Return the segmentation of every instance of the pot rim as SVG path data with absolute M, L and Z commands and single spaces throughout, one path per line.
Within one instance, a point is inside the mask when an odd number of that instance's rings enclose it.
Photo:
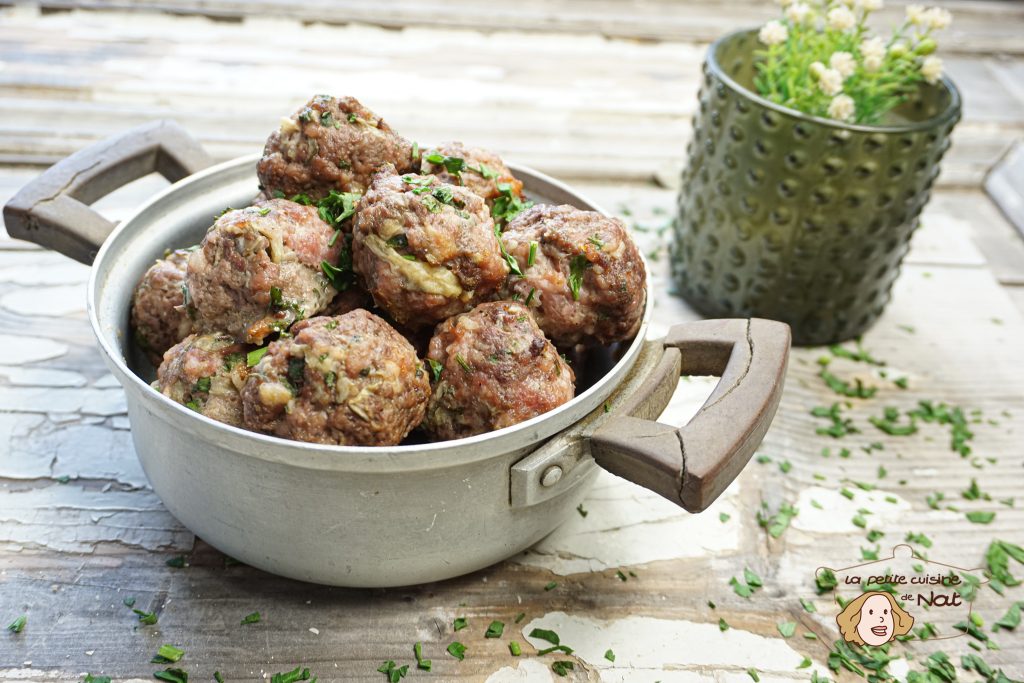
M 152 410 L 167 411 L 164 418 L 182 429 L 221 447 L 265 461 L 319 470 L 429 470 L 502 456 L 510 451 L 538 444 L 573 425 L 600 405 L 599 401 L 576 419 L 566 420 L 566 414 L 578 410 L 593 400 L 596 395 L 613 393 L 635 362 L 642 346 L 646 343 L 654 302 L 651 292 L 650 269 L 644 254 L 640 254 L 645 270 L 646 294 L 642 319 L 637 333 L 608 372 L 585 391 L 559 407 L 526 421 L 498 430 L 462 439 L 391 446 L 343 446 L 296 441 L 244 429 L 216 421 L 189 409 L 154 390 L 129 367 L 123 353 L 107 339 L 99 318 L 98 305 L 105 282 L 100 282 L 101 265 L 108 259 L 122 235 L 135 229 L 134 224 L 146 211 L 190 185 L 255 162 L 260 155 L 255 153 L 219 163 L 172 184 L 143 203 L 111 232 L 99 249 L 91 269 L 87 289 L 87 308 L 91 326 L 107 364 L 132 401 L 132 393 Z M 520 171 L 584 201 L 606 216 L 607 211 L 564 183 L 523 165 L 505 162 L 514 172 Z
M 925 131 L 955 119 L 962 106 L 962 98 L 957 86 L 944 74 L 938 82 L 950 93 L 950 102 L 946 108 L 934 116 L 921 121 L 889 125 L 871 125 L 844 122 L 811 115 L 773 102 L 740 84 L 730 76 L 718 60 L 717 51 L 724 44 L 742 35 L 756 35 L 758 28 L 749 28 L 733 31 L 716 39 L 709 47 L 705 60 L 706 67 L 729 88 L 763 107 L 787 116 L 821 126 L 843 130 L 865 133 L 901 133 Z

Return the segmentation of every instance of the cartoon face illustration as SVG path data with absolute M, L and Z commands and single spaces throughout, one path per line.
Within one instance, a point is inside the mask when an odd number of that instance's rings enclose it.
M 877 646 L 893 640 L 896 636 L 908 633 L 912 628 L 914 621 L 913 617 L 899 606 L 889 592 L 873 591 L 864 594 L 849 602 L 836 619 L 845 640 L 861 645 Z

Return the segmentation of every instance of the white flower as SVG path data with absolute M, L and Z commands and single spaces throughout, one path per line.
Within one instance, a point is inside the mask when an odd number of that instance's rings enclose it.
M 853 117 L 855 110 L 855 104 L 853 99 L 849 95 L 841 94 L 833 98 L 828 107 L 827 113 L 829 117 L 836 120 L 845 121 Z
M 822 72 L 826 70 L 825 64 L 817 61 L 812 63 L 809 67 L 810 72 L 814 78 L 820 78 Z
M 802 2 L 793 2 L 785 11 L 785 17 L 795 25 L 802 25 L 808 18 L 811 14 L 811 10 L 810 6 Z
M 908 52 L 908 48 L 906 44 L 902 42 L 896 42 L 889 48 L 889 52 L 893 57 L 899 58 L 905 56 Z
M 933 56 L 928 56 L 923 61 L 921 67 L 921 74 L 929 84 L 934 84 L 939 80 L 943 73 L 943 62 L 939 57 Z
M 844 51 L 832 53 L 829 62 L 830 67 L 839 72 L 844 80 L 853 74 L 856 69 L 856 62 L 852 54 Z
M 860 6 L 866 11 L 871 12 L 881 10 L 884 6 L 883 0 L 859 0 Z
M 842 5 L 829 10 L 827 17 L 827 22 L 829 27 L 835 30 L 842 31 L 846 31 L 852 29 L 856 24 L 856 18 L 852 11 Z
M 760 42 L 770 46 L 778 44 L 787 40 L 788 36 L 788 28 L 778 20 L 771 20 L 764 25 L 760 30 L 758 35 Z
M 874 73 L 880 70 L 883 64 L 883 58 L 873 55 L 864 57 L 864 68 L 868 73 Z
M 907 5 L 905 12 L 907 21 L 917 26 L 922 26 L 926 21 L 926 9 L 921 5 L 917 4 Z
M 935 7 L 925 11 L 922 22 L 933 30 L 941 30 L 947 28 L 950 24 L 952 20 L 952 14 L 947 10 L 939 7 Z
M 886 51 L 884 42 L 880 37 L 876 37 L 867 38 L 862 41 L 860 47 L 861 54 L 866 58 L 873 57 L 884 58 Z
M 833 96 L 837 95 L 842 92 L 843 84 L 843 78 L 839 71 L 829 68 L 821 70 L 818 76 L 818 84 L 820 88 L 826 95 Z

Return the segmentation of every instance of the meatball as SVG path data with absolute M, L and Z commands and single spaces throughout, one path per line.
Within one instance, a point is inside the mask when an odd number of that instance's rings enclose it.
M 134 292 L 130 316 L 135 342 L 147 355 L 154 366 L 159 366 L 164 353 L 191 333 L 193 324 L 185 308 L 184 285 L 186 266 L 190 250 L 176 250 L 167 253 L 163 259 L 158 259 L 145 273 Z
M 237 343 L 230 336 L 220 333 L 206 334 L 192 334 L 166 352 L 158 371 L 154 387 L 169 398 L 217 421 L 236 426 L 242 426 L 242 404 L 240 393 L 248 374 L 246 347 Z
M 506 251 L 517 260 L 524 277 L 509 278 L 503 293 L 505 297 L 522 301 L 533 311 L 542 330 L 556 345 L 607 344 L 632 338 L 640 327 L 645 303 L 645 269 L 640 253 L 621 221 L 590 211 L 583 211 L 567 205 L 558 206 L 540 205 L 526 210 L 509 223 L 503 235 Z
M 323 316 L 339 316 L 357 309 L 367 309 L 372 308 L 373 302 L 368 292 L 361 285 L 356 282 L 351 284 L 347 289 L 338 293 L 320 314 Z
M 442 184 L 433 176 L 395 175 L 393 168 L 386 168 L 376 175 L 369 190 L 360 203 L 353 224 L 353 265 L 364 281 L 375 302 L 399 324 L 414 329 L 433 325 L 453 315 L 470 310 L 476 304 L 491 298 L 501 285 L 508 271 L 491 218 L 483 199 L 465 188 Z
M 433 389 L 423 426 L 425 431 L 437 440 L 464 438 L 511 426 L 544 413 L 572 399 L 574 395 L 574 373 L 545 336 L 526 307 L 516 302 L 493 302 L 479 305 L 470 312 L 452 318 L 439 325 L 430 343 L 427 361 L 434 377 Z
M 396 133 L 379 117 L 354 98 L 317 95 L 290 117 L 282 119 L 280 128 L 269 136 L 257 169 L 261 185 L 268 195 L 290 197 L 301 193 L 317 200 L 327 196 L 332 189 L 342 192 L 364 192 L 369 185 L 374 172 L 385 163 L 390 163 L 403 172 L 413 170 L 413 145 Z
M 271 332 L 284 330 L 297 319 L 314 315 L 326 307 L 337 294 L 321 263 L 336 264 L 345 241 L 334 238 L 335 231 L 319 217 L 316 208 L 278 199 L 259 202 L 245 209 L 228 211 L 215 222 L 196 251 L 189 256 L 186 278 L 190 306 L 194 308 L 198 329 L 205 331 L 224 330 L 240 341 L 259 344 Z
M 431 150 L 422 157 L 421 172 L 425 174 L 433 174 L 444 183 L 464 186 L 487 201 L 488 205 L 493 205 L 494 201 L 505 193 L 511 198 L 523 199 L 522 182 L 515 178 L 500 157 L 491 151 L 480 148 L 467 148 L 460 142 L 449 142 Z
M 338 317 L 318 317 L 296 323 L 290 336 L 271 343 L 265 355 L 253 369 L 242 393 L 245 423 L 253 429 L 301 441 L 338 445 L 383 446 L 398 444 L 422 420 L 430 393 L 429 380 L 411 345 L 380 318 L 360 308 Z

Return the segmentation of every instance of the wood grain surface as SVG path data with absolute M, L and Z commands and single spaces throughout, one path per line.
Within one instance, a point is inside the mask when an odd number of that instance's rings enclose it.
M 957 2 L 948 68 L 965 93 L 965 116 L 886 313 L 862 342 L 885 367 L 836 358 L 828 366 L 838 377 L 880 388 L 873 399 L 849 399 L 845 413 L 861 431 L 838 440 L 815 433 L 825 422 L 809 411 L 842 400 L 819 377 L 822 348 L 794 349 L 781 406 L 759 455 L 708 512 L 694 516 L 612 475 L 602 475 L 580 513 L 523 555 L 457 580 L 405 589 L 349 590 L 298 583 L 235 564 L 183 528 L 154 496 L 135 457 L 122 392 L 104 367 L 85 314 L 87 267 L 0 235 L 0 619 L 29 618 L 22 633 L 0 632 L 0 680 L 80 680 L 85 673 L 145 681 L 163 666 L 148 662 L 163 642 L 187 650 L 180 664 L 196 680 L 254 680 L 303 665 L 324 680 L 385 681 L 375 669 L 388 659 L 411 666 L 407 680 L 467 681 L 560 680 L 549 666 L 557 659 L 575 663 L 567 680 L 749 682 L 752 667 L 763 681 L 807 680 L 813 672 L 843 681 L 861 677 L 828 669 L 829 651 L 837 637 L 834 602 L 814 591 L 815 568 L 849 566 L 877 544 L 883 556 L 910 533 L 930 559 L 976 568 L 993 538 L 1024 544 L 1024 366 L 1019 359 L 1024 332 L 1024 245 L 978 187 L 986 170 L 1024 130 L 1024 69 L 1020 55 L 1021 6 L 1006 2 Z M 744 0 L 518 3 L 307 3 L 164 0 L 134 4 L 110 2 L 20 4 L 0 10 L 0 200 L 5 200 L 49 163 L 96 140 L 144 121 L 173 116 L 221 160 L 257 150 L 277 121 L 317 91 L 355 94 L 408 136 L 424 141 L 458 138 L 489 147 L 571 182 L 628 223 L 650 260 L 656 335 L 696 314 L 671 293 L 665 247 L 706 42 L 724 31 L 760 21 L 772 8 Z M 951 452 L 948 429 L 928 424 L 912 437 L 887 436 L 868 422 L 888 405 L 910 410 L 921 399 L 961 406 L 972 420 L 972 457 Z M 981 649 L 984 659 L 1015 679 L 1024 677 L 1022 632 L 990 628 L 1024 593 L 1018 585 L 1001 596 L 984 586 L 974 604 L 998 650 Z M 958 665 L 972 638 L 897 644 L 889 671 L 901 679 L 941 648 Z M 150 176 L 98 202 L 97 208 L 116 221 L 167 183 Z M 713 379 L 685 379 L 662 421 L 682 425 L 710 392 Z M 526 636 L 536 626 L 556 630 L 576 654 L 536 656 L 544 641 Z M 759 510 L 774 514 L 786 503 L 800 511 L 776 539 L 759 524 Z M 764 587 L 744 599 L 728 583 L 749 567 L 763 579 Z M 141 625 L 124 599 L 160 618 L 156 625 Z M 420 641 L 432 672 L 416 671 L 412 647 Z M 961 498 L 973 477 L 992 500 Z M 995 511 L 987 526 L 968 522 L 966 511 Z M 469 648 L 461 663 L 444 652 L 455 639 Z M 506 623 L 503 638 L 483 637 L 492 619 Z M 945 636 L 956 632 L 940 613 L 928 614 Z M 870 511 L 866 530 L 852 523 L 861 508 Z M 795 636 L 782 637 L 777 624 L 796 621 Z M 523 657 L 510 656 L 508 641 L 523 642 Z M 461 615 L 470 625 L 456 634 L 451 621 Z M 253 610 L 263 615 L 257 624 L 239 624 Z M 871 544 L 867 529 L 885 534 Z M 165 564 L 182 555 L 188 566 Z

